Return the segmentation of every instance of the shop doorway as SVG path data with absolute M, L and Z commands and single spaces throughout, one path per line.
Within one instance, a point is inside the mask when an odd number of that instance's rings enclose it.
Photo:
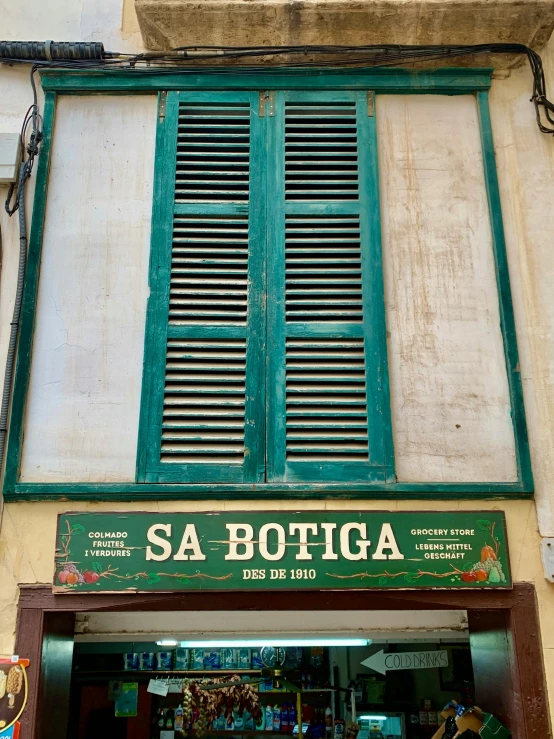
M 313 654 L 310 647 L 300 648 L 298 665 L 283 677 L 303 689 L 302 716 L 306 714 L 313 739 L 327 739 L 326 720 L 350 720 L 355 710 L 361 738 L 408 739 L 432 736 L 437 709 L 444 699 L 469 699 L 469 693 L 510 728 L 515 739 L 548 739 L 550 732 L 534 587 L 520 583 L 510 591 L 407 591 L 388 593 L 375 591 L 260 593 L 219 593 L 53 596 L 49 588 L 22 588 L 16 650 L 30 657 L 30 701 L 24 720 L 22 737 L 86 739 L 98 734 L 119 739 L 152 739 L 154 719 L 164 716 L 163 730 L 174 722 L 178 701 L 172 697 L 159 699 L 147 692 L 147 679 L 165 671 L 154 668 L 151 675 L 136 673 L 141 711 L 136 718 L 114 721 L 114 703 L 106 705 L 108 682 L 124 678 L 123 654 L 150 654 L 163 646 L 139 636 L 138 622 L 147 617 L 165 637 L 164 619 L 214 612 L 230 623 L 232 614 L 243 615 L 242 638 L 246 640 L 246 630 L 270 612 L 275 620 L 275 639 L 268 640 L 268 646 L 279 638 L 279 613 L 291 640 L 290 614 L 301 621 L 298 632 L 324 642 L 321 627 L 326 615 L 341 612 L 369 614 L 387 613 L 398 616 L 408 627 L 411 613 L 418 629 L 385 635 L 374 629 L 366 634 L 372 643 L 348 647 L 335 644 Z M 374 669 L 362 664 L 385 647 L 388 653 L 400 655 L 418 652 L 449 652 L 448 669 L 392 670 L 382 680 Z M 272 709 L 273 731 L 294 736 L 294 701 L 275 675 L 263 698 L 265 724 L 269 726 L 269 705 Z M 128 622 L 131 641 L 124 638 L 120 625 L 91 639 L 74 633 L 86 631 L 87 618 Z M 454 633 L 433 629 L 439 613 L 463 613 L 466 621 Z M 249 649 L 250 668 L 243 662 L 245 673 L 257 678 L 262 674 Z M 222 647 L 215 644 L 214 651 L 221 671 Z M 431 629 L 422 634 L 421 626 L 428 613 Z M 271 730 L 239 727 L 244 733 Z M 229 734 L 215 726 L 216 734 L 235 736 L 239 730 Z M 326 630 L 341 638 L 330 622 Z M 173 641 L 184 642 L 185 629 Z

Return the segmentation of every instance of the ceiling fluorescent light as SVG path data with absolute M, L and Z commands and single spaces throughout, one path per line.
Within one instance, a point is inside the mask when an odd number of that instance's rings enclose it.
M 160 640 L 155 643 L 159 646 L 174 647 L 179 645 L 179 642 L 175 640 Z
M 181 647 L 201 648 L 250 647 L 260 647 L 266 645 L 278 647 L 295 646 L 302 647 L 321 646 L 325 647 L 336 646 L 369 646 L 372 640 L 365 638 L 275 638 L 267 637 L 253 639 L 219 640 L 215 639 L 209 640 L 184 640 L 179 643 Z

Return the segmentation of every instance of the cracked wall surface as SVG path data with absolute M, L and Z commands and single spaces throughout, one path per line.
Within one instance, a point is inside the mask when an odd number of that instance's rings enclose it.
M 22 464 L 22 480 L 121 481 L 133 479 L 137 443 L 148 276 L 156 111 L 156 95 L 144 96 L 93 96 L 82 98 L 62 97 L 57 110 L 43 244 L 42 265 Z

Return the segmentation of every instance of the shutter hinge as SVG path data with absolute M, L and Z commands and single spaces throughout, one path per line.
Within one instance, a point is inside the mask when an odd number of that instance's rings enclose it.
M 269 92 L 269 113 L 270 117 L 274 117 L 275 115 L 275 91 L 273 90 Z
M 260 118 L 265 117 L 266 104 L 269 100 L 269 116 L 274 118 L 275 114 L 275 91 L 261 91 L 259 94 L 259 106 L 258 113 Z
M 375 97 L 373 91 L 367 91 L 367 113 L 368 117 L 375 117 Z
M 267 91 L 259 91 L 259 101 L 258 114 L 260 118 L 265 117 L 265 110 L 266 102 L 269 98 Z
M 160 124 L 164 120 L 166 115 L 166 111 L 167 91 L 160 91 L 159 98 L 158 115 Z

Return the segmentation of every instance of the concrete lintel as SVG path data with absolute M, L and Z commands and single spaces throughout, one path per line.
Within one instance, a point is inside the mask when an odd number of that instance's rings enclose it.
M 225 46 L 335 45 L 396 44 L 423 45 L 442 44 L 522 43 L 537 49 L 544 45 L 554 29 L 554 0 L 134 0 L 145 47 L 154 50 L 167 50 L 180 46 L 212 45 Z M 472 65 L 507 66 L 498 59 L 485 56 L 465 62 Z

